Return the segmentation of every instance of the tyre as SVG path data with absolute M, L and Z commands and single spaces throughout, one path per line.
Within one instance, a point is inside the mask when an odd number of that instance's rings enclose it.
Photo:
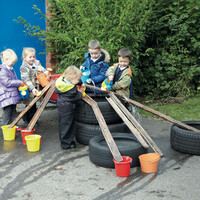
M 122 133 L 113 133 L 113 138 L 122 156 L 128 156 L 132 158 L 132 167 L 135 167 L 140 165 L 139 159 L 139 155 L 147 153 L 148 150 L 142 147 L 141 145 L 132 134 Z M 89 143 L 89 157 L 92 163 L 96 164 L 95 165 L 107 168 L 114 168 L 115 166 L 114 167 L 113 157 L 111 153 L 103 136 L 96 136 L 91 139 Z
M 90 94 L 91 97 L 96 101 L 107 124 L 111 124 L 121 122 L 123 121 L 121 119 L 105 98 L 108 95 L 96 95 Z M 81 122 L 87 124 L 98 124 L 98 122 L 94 113 L 92 107 L 82 100 L 77 103 L 75 111 L 75 115 L 76 121 Z
M 172 125 L 170 133 L 170 140 L 171 148 L 179 152 L 195 155 L 200 155 L 200 130 L 199 132 L 195 132 L 187 130 L 174 124 L 175 125 Z M 182 122 L 184 123 L 195 128 L 200 129 L 200 121 L 185 121 L 187 122 Z
M 102 133 L 101 129 L 99 125 L 96 125 L 86 124 L 79 122 L 76 121 L 76 138 L 77 142 L 81 144 L 88 145 L 91 138 L 95 137 L 96 136 L 102 135 Z M 108 125 L 108 127 L 111 133 L 116 132 L 126 132 L 126 134 L 129 130 L 125 123 L 116 123 L 118 124 L 114 124 Z

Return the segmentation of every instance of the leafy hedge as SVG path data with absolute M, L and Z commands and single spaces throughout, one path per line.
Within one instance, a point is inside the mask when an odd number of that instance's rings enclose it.
M 146 45 L 143 50 L 148 54 L 140 58 L 141 68 L 144 79 L 140 79 L 140 84 L 144 86 L 142 89 L 142 93 L 151 93 L 155 96 L 188 96 L 195 93 L 199 83 L 200 67 L 200 25 L 199 21 L 200 15 L 200 2 L 192 0 L 167 0 L 169 1 L 159 0 L 154 9 L 154 14 L 152 15 L 147 28 L 147 32 Z
M 134 76 L 134 90 L 137 95 L 153 95 L 154 99 L 169 96 L 186 96 L 194 94 L 199 83 L 199 74 L 200 68 L 199 63 L 200 59 L 200 26 L 199 22 L 200 14 L 200 5 L 199 1 L 191 0 L 119 0 L 101 0 L 97 1 L 83 0 L 48 0 L 52 7 L 50 11 L 53 18 L 49 20 L 35 5 L 34 7 L 39 13 L 45 17 L 49 24 L 50 29 L 42 30 L 38 26 L 34 26 L 28 23 L 20 16 L 17 21 L 25 25 L 26 30 L 26 34 L 36 36 L 50 44 L 47 47 L 47 51 L 55 51 L 57 57 L 60 61 L 59 65 L 58 72 L 62 72 L 67 66 L 73 64 L 79 66 L 84 60 L 84 53 L 87 52 L 87 45 L 90 40 L 95 39 L 100 41 L 102 48 L 106 49 L 111 55 L 111 65 L 117 61 L 117 52 L 120 48 L 127 47 L 133 52 L 133 59 L 132 63 Z

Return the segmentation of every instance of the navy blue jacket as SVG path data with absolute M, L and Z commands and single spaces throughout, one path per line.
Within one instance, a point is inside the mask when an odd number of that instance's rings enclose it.
M 106 71 L 108 70 L 109 66 L 109 64 L 103 60 L 105 60 L 105 55 L 102 51 L 99 58 L 97 61 L 93 62 L 91 59 L 90 53 L 86 53 L 84 57 L 86 58 L 86 61 L 81 65 L 83 66 L 87 69 L 89 69 L 91 74 L 90 77 L 94 83 L 96 87 L 101 87 L 102 82 L 105 80 L 106 76 Z

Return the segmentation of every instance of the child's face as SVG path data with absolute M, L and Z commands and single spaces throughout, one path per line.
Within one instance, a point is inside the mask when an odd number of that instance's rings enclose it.
M 130 61 L 128 57 L 118 57 L 118 60 L 121 67 L 125 67 L 129 66 Z
M 89 49 L 89 53 L 90 53 L 92 59 L 96 59 L 100 56 L 101 52 L 101 50 L 99 49 Z
M 79 82 L 81 78 L 81 76 L 78 76 L 78 77 L 71 79 L 70 82 L 75 85 L 77 85 Z
M 28 53 L 26 57 L 23 58 L 26 63 L 32 66 L 35 61 L 35 53 L 33 52 L 29 52 L 31 53 Z
M 9 59 L 5 59 L 5 62 L 4 63 L 10 67 L 12 67 L 16 62 L 17 61 L 10 62 Z
M 11 67 L 17 62 L 13 62 L 10 64 L 10 68 Z

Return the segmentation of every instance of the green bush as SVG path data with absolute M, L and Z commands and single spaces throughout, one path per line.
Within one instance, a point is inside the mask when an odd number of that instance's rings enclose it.
M 39 26 L 34 26 L 28 23 L 20 16 L 17 21 L 24 25 L 26 34 L 39 37 L 42 40 L 51 45 L 47 45 L 47 51 L 56 52 L 56 57 L 60 60 L 58 71 L 60 73 L 68 66 L 72 64 L 79 66 L 84 62 L 84 55 L 87 51 L 87 45 L 90 40 L 95 39 L 100 41 L 102 48 L 106 49 L 111 55 L 111 59 L 110 66 L 117 61 L 117 53 L 120 48 L 127 47 L 133 52 L 133 59 L 131 63 L 133 72 L 134 93 L 137 95 L 144 95 L 153 98 L 164 98 L 170 96 L 190 96 L 196 93 L 199 84 L 200 60 L 200 25 L 199 21 L 200 15 L 200 1 L 192 0 L 126 0 L 101 0 L 97 1 L 79 0 L 47 0 L 52 6 L 50 12 L 53 17 L 52 19 L 47 18 L 35 5 L 34 8 L 39 13 L 45 17 L 50 27 L 46 30 L 41 30 Z
M 129 48 L 133 54 L 133 60 L 132 65 L 136 66 L 137 65 L 140 52 L 139 51 L 142 44 L 145 43 L 145 37 L 144 35 L 149 16 L 151 14 L 152 4 L 150 0 L 133 0 L 126 0 L 128 1 L 120 0 L 101 0 L 97 1 L 79 0 L 48 0 L 52 7 L 49 11 L 53 17 L 52 19 L 47 18 L 35 5 L 34 8 L 35 9 L 46 18 L 50 28 L 45 31 L 40 29 L 40 27 L 34 26 L 26 22 L 27 21 L 20 16 L 17 21 L 25 25 L 26 30 L 26 34 L 36 36 L 50 44 L 47 48 L 47 52 L 52 51 L 56 52 L 56 57 L 60 60 L 59 71 L 64 70 L 69 65 L 73 64 L 79 66 L 84 62 L 84 54 L 88 51 L 87 46 L 90 40 L 95 39 L 99 41 L 103 49 L 105 49 L 111 54 L 111 64 L 117 62 L 117 53 L 120 48 Z
M 159 0 L 153 10 L 154 14 L 152 15 L 147 28 L 146 48 L 144 50 L 147 54 L 141 58 L 142 69 L 143 73 L 143 79 L 140 79 L 140 85 L 144 85 L 142 93 L 152 94 L 156 97 L 177 96 L 189 96 L 195 93 L 195 89 L 199 82 L 200 62 L 200 25 L 199 21 L 200 15 L 200 2 L 192 0 L 169 0 L 171 1 Z

